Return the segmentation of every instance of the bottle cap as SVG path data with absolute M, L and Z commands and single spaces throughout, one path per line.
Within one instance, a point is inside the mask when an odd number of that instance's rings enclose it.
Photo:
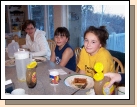
M 103 79 L 104 78 L 104 74 L 102 73 L 97 73 L 92 77 L 97 81 L 99 81 Z
M 94 65 L 94 69 L 97 73 L 92 77 L 97 81 L 99 81 L 103 79 L 104 78 L 104 74 L 102 72 L 104 68 L 102 63 L 98 62 Z
M 37 66 L 37 62 L 36 61 L 32 61 L 31 63 L 27 65 L 27 68 L 35 68 Z

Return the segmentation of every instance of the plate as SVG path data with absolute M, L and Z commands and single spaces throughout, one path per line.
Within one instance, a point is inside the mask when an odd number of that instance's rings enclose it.
M 92 77 L 80 74 L 76 74 L 78 75 L 72 75 L 68 77 L 64 80 L 65 85 L 76 89 L 80 89 L 78 87 L 73 84 L 74 78 L 80 78 L 87 79 L 87 87 L 86 85 L 85 89 L 89 89 L 93 87 L 94 85 L 94 81 Z M 84 90 L 83 88 L 82 90 Z
M 15 66 L 15 59 L 9 59 L 11 60 L 6 60 L 5 62 L 5 66 L 9 67 L 14 66 Z
M 24 51 L 30 51 L 28 49 L 24 48 L 19 48 L 20 51 L 26 50 Z
M 46 58 L 44 57 L 35 57 L 32 59 L 38 63 L 45 62 L 46 60 Z

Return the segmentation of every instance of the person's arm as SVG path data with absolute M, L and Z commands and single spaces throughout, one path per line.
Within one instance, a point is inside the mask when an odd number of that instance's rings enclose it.
M 85 71 L 81 70 L 78 72 L 81 74 L 85 74 Z
M 85 74 L 84 68 L 85 70 L 85 63 L 84 65 L 85 61 L 85 57 L 84 59 L 85 53 L 84 54 L 85 50 L 86 49 L 82 48 L 80 54 L 79 59 L 79 63 L 78 61 L 77 67 L 79 68 L 79 72 L 77 72 L 81 74 Z
M 121 74 L 119 75 L 121 75 L 121 79 L 120 83 L 123 84 L 125 84 L 125 73 Z
M 55 62 L 56 58 L 55 51 L 53 49 L 51 53 L 50 61 Z
M 70 57 L 71 59 L 74 54 L 73 50 L 70 48 L 66 48 L 62 55 L 62 58 L 59 64 L 59 65 L 63 66 L 67 66 L 66 65 L 70 59 Z
M 47 41 L 44 35 L 38 35 L 38 37 L 35 42 L 37 42 L 38 45 L 40 49 L 40 51 L 36 52 L 32 52 L 32 56 L 46 56 L 46 58 L 50 60 L 51 52 Z M 34 46 L 33 48 L 35 48 Z

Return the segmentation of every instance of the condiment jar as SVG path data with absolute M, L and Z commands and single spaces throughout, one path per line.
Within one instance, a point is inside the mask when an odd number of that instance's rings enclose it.
M 26 82 L 29 88 L 34 88 L 36 86 L 37 82 L 36 72 L 36 68 L 37 62 L 34 61 L 32 62 L 31 63 L 27 65 L 26 78 Z
M 94 67 L 94 68 L 97 73 L 93 76 L 94 80 L 94 90 L 96 95 L 111 95 L 115 94 L 115 92 L 114 85 L 113 85 L 109 88 L 104 87 L 108 84 L 109 84 L 109 83 L 111 79 L 108 77 L 104 76 L 103 72 L 102 74 L 103 68 L 103 64 L 99 62 L 97 62 Z

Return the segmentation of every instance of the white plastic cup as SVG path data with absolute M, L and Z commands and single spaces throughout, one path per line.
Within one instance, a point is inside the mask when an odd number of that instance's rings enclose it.
M 122 87 L 118 87 L 118 95 L 125 95 L 125 87 L 121 86 Z
M 59 83 L 59 72 L 57 71 L 50 71 L 49 75 L 50 81 L 51 84 L 56 85 Z
M 11 93 L 13 95 L 25 95 L 25 90 L 21 88 L 16 88 L 18 89 L 14 89 Z

